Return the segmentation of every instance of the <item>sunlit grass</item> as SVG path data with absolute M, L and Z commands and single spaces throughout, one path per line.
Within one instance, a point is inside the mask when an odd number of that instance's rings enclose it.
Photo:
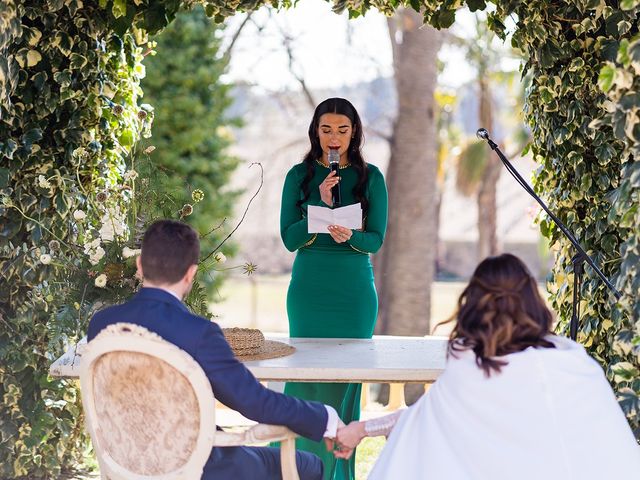
M 386 442 L 385 437 L 379 436 L 381 437 L 366 438 L 362 441 L 356 452 L 356 480 L 365 480 L 369 474 L 381 452 Z

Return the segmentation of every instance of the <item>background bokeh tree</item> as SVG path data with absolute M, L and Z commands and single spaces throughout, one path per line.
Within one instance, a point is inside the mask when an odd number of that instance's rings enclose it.
M 221 31 L 224 27 L 205 15 L 203 8 L 199 6 L 190 11 L 180 13 L 168 27 L 153 38 L 156 53 L 145 58 L 146 75 L 141 84 L 144 94 L 144 101 L 154 106 L 154 119 L 151 138 L 144 143 L 156 147 L 151 154 L 152 161 L 145 163 L 147 169 L 141 174 L 152 181 L 159 192 L 183 189 L 200 190 L 204 195 L 197 208 L 197 215 L 184 216 L 183 220 L 193 226 L 201 235 L 201 250 L 204 257 L 222 241 L 233 225 L 233 207 L 240 192 L 229 189 L 229 182 L 239 160 L 226 152 L 233 140 L 230 127 L 240 125 L 240 118 L 228 118 L 227 111 L 232 102 L 230 92 L 231 86 L 220 81 L 228 66 L 228 57 L 221 53 Z M 158 195 L 156 203 L 159 216 L 170 216 L 183 208 L 183 204 L 176 204 L 170 197 Z M 216 290 L 222 277 L 221 272 L 214 275 L 206 275 L 200 279 L 208 288 L 212 302 L 219 299 Z M 220 251 L 230 257 L 237 248 L 227 241 Z
M 389 219 L 385 242 L 375 261 L 380 310 L 375 333 L 401 335 L 424 335 L 429 334 L 431 301 L 431 287 L 435 272 L 435 258 L 437 238 L 437 182 L 438 148 L 436 134 L 436 102 L 434 97 L 437 80 L 437 55 L 441 42 L 441 33 L 428 26 L 422 26 L 422 16 L 414 10 L 402 8 L 388 20 L 389 36 L 392 46 L 395 83 L 398 101 L 398 106 L 390 141 L 390 158 L 386 176 L 389 199 Z

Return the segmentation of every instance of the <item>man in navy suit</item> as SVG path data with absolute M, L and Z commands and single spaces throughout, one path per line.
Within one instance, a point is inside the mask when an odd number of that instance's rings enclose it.
M 197 233 L 184 223 L 162 219 L 150 226 L 143 239 L 141 255 L 137 259 L 138 273 L 144 278 L 143 287 L 132 299 L 124 304 L 107 308 L 95 314 L 89 325 L 88 340 L 92 339 L 108 325 L 120 322 L 128 322 L 145 327 L 188 353 L 200 364 L 210 381 L 216 399 L 245 416 L 260 423 L 284 425 L 300 435 L 318 441 L 324 438 L 334 438 L 340 420 L 332 407 L 316 402 L 306 401 L 274 392 L 262 386 L 234 355 L 217 324 L 189 312 L 182 301 L 189 292 L 196 274 L 199 255 L 199 242 Z M 213 449 L 205 467 L 202 478 L 206 480 L 225 479 L 237 480 L 281 479 L 279 449 L 267 447 L 218 447 Z M 317 456 L 306 452 L 296 452 L 296 462 L 301 480 L 321 480 L 323 475 L 323 464 Z

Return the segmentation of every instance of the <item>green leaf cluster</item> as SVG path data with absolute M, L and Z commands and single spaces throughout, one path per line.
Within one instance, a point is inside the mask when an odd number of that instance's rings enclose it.
M 229 102 L 227 89 L 216 85 L 227 63 L 214 59 L 218 45 L 213 24 L 199 11 L 186 16 L 185 29 L 196 36 L 172 40 L 192 42 L 194 50 L 175 76 L 167 75 L 165 85 L 149 84 L 150 95 L 154 96 L 153 86 L 173 93 L 155 92 L 161 120 L 168 125 L 158 129 L 159 145 L 176 154 L 167 156 L 157 147 L 159 167 L 174 168 L 172 176 L 181 180 L 155 183 L 150 171 L 158 171 L 141 140 L 150 136 L 155 109 L 141 102 L 140 80 L 145 76 L 143 58 L 154 50 L 144 26 L 163 28 L 175 15 L 181 2 L 54 0 L 3 1 L 0 5 L 0 392 L 0 478 L 56 478 L 68 467 L 81 464 L 88 447 L 77 383 L 49 378 L 48 366 L 83 335 L 89 319 L 96 308 L 128 298 L 138 285 L 131 251 L 138 248 L 144 226 L 158 216 L 185 218 L 212 231 L 212 219 L 222 219 L 231 209 L 232 196 L 218 195 L 238 161 L 223 154 L 230 140 L 221 125 L 232 123 L 223 117 Z M 188 300 L 199 313 L 206 313 L 205 291 L 197 286 Z M 224 228 L 211 234 L 205 241 L 218 244 Z M 167 54 L 180 58 L 176 44 Z M 166 65 L 151 64 L 151 69 L 164 69 Z M 153 78 L 162 78 L 166 72 L 156 71 Z M 169 103 L 181 114 L 172 116 Z M 191 136 L 184 132 L 193 125 Z M 193 86 L 191 98 L 185 93 Z
M 95 305 L 95 298 L 84 298 L 75 305 L 66 294 L 94 283 L 84 265 L 85 232 L 97 230 L 108 206 L 126 213 L 132 198 L 123 181 L 131 148 L 150 127 L 149 119 L 139 113 L 142 50 L 136 41 L 134 28 L 124 35 L 115 35 L 111 17 L 95 2 L 77 0 L 9 1 L 0 5 L 0 398 L 0 478 L 57 478 L 63 470 L 81 462 L 87 445 L 77 383 L 48 378 L 48 365 L 83 333 L 83 324 Z
M 640 179 L 640 165 L 637 160 L 640 120 L 637 116 L 640 100 L 637 93 L 640 82 L 634 60 L 640 51 L 635 41 L 638 34 L 638 2 L 609 2 L 603 0 L 499 2 L 494 16 L 517 20 L 511 43 L 527 57 L 524 72 L 532 75 L 532 83 L 527 93 L 526 117 L 533 134 L 532 151 L 540 166 L 534 180 L 536 189 L 573 232 L 609 279 L 615 279 L 624 296 L 618 303 L 590 268 L 586 268 L 586 279 L 582 287 L 581 320 L 578 339 L 602 365 L 636 436 L 640 441 L 640 278 L 638 274 L 640 219 L 638 212 Z M 555 265 L 548 282 L 554 308 L 559 314 L 558 332 L 566 335 L 571 312 L 573 277 L 571 258 L 576 252 L 550 219 L 542 218 L 541 228 L 557 252 Z

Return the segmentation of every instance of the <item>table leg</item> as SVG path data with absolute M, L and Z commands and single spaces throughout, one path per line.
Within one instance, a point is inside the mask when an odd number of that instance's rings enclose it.
M 370 385 L 371 384 L 365 383 L 362 384 L 361 394 L 360 405 L 361 411 L 362 411 L 366 410 L 370 403 L 370 393 L 369 389 Z

